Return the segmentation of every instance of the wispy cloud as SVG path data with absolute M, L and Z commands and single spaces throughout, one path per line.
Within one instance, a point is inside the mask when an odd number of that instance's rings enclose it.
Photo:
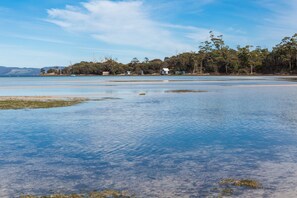
M 177 51 L 186 51 L 193 50 L 197 44 L 192 42 L 201 39 L 201 40 L 205 39 L 205 34 L 209 32 L 209 29 L 187 26 L 183 26 L 171 24 L 165 24 L 153 19 L 152 15 L 146 7 L 143 1 L 121 1 L 99 0 L 94 0 L 83 3 L 78 7 L 68 6 L 64 9 L 52 9 L 48 10 L 48 21 L 57 25 L 68 31 L 87 33 L 94 38 L 102 42 L 115 45 L 137 47 L 137 48 L 156 51 L 170 53 Z M 206 3 L 211 0 L 205 0 L 202 2 Z
M 36 41 L 50 43 L 59 44 L 63 44 L 72 45 L 73 43 L 61 40 L 51 38 L 43 37 L 32 36 L 24 35 L 10 34 L 9 36 L 14 38 L 26 40 Z
M 271 12 L 271 18 L 264 19 L 268 22 L 278 26 L 281 27 L 289 29 L 292 28 L 292 29 L 296 29 L 297 25 L 297 4 L 296 0 L 285 0 L 280 2 L 278 1 L 267 0 L 264 0 L 260 1 L 261 5 L 267 9 Z
M 264 35 L 262 36 L 271 39 L 280 39 L 285 36 L 290 36 L 295 33 L 297 32 L 297 4 L 296 0 L 286 0 L 282 1 L 266 0 L 262 0 L 257 2 L 258 4 L 267 10 L 269 14 L 263 19 L 259 26 L 261 31 Z
M 216 2 L 218 0 L 182 0 L 184 1 L 178 0 L 170 0 L 172 1 L 164 0 L 157 0 L 158 4 L 157 5 L 159 6 L 155 6 L 154 5 L 155 9 L 166 10 L 174 10 L 174 13 L 180 11 L 184 12 L 185 10 L 189 13 L 193 12 L 195 11 L 196 13 L 201 11 L 203 6 Z M 144 2 L 150 2 L 153 0 L 144 0 Z

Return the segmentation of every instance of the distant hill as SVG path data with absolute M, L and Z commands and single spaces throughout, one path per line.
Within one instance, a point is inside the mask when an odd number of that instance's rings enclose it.
M 38 68 L 24 68 L 14 67 L 10 67 L 0 66 L 0 76 L 38 76 L 40 73 L 40 69 Z
M 62 70 L 66 67 L 64 66 L 48 66 L 41 68 L 44 69 L 45 73 L 46 72 L 51 69 L 58 70 Z

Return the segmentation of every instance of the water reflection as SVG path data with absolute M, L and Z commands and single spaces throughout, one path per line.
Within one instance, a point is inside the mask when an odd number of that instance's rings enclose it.
M 114 86 L 101 86 L 119 79 L 114 77 L 100 78 L 22 78 L 16 82 L 8 78 L 1 79 L 0 95 L 82 95 L 95 98 L 106 97 L 118 97 L 122 100 L 92 101 L 71 107 L 64 108 L 33 110 L 0 111 L 0 197 L 17 196 L 21 194 L 36 194 L 84 192 L 109 188 L 129 191 L 145 197 L 173 197 L 206 196 L 211 195 L 212 190 L 222 178 L 248 178 L 260 180 L 264 189 L 240 192 L 242 196 L 270 196 L 293 195 L 297 192 L 291 187 L 296 184 L 297 164 L 296 134 L 297 116 L 296 86 L 277 88 L 268 86 L 259 88 L 255 86 L 241 88 L 237 85 L 294 85 L 294 82 L 278 81 L 274 77 L 259 78 L 211 77 L 200 80 L 193 77 L 167 77 L 168 83 L 128 83 L 116 82 Z M 208 90 L 204 93 L 168 94 L 165 90 L 185 89 Z M 146 96 L 138 96 L 139 92 L 147 92 Z M 149 76 L 141 80 L 151 80 Z M 162 77 L 152 77 L 154 81 Z M 45 88 L 50 85 L 56 88 Z M 178 82 L 181 78 L 185 81 Z

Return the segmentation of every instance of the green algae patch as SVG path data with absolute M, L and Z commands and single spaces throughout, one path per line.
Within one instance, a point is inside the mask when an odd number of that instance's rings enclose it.
M 238 180 L 237 180 L 229 178 L 228 179 L 224 179 L 220 181 L 220 185 L 230 185 L 240 187 L 252 188 L 253 189 L 258 189 L 262 187 L 261 183 L 257 182 L 259 181 L 246 179 Z
M 167 90 L 169 91 L 165 91 L 165 93 L 203 93 L 208 91 L 200 90 Z
M 113 100 L 120 100 L 123 98 L 111 97 L 102 97 L 104 98 L 90 99 L 87 101 L 100 101 Z
M 27 109 L 36 109 L 49 108 L 66 107 L 76 105 L 85 101 L 85 99 L 52 99 L 40 100 L 30 99 L 26 98 L 28 99 L 1 99 L 0 102 L 0 110 L 8 110 Z
M 123 192 L 112 190 L 104 190 L 106 191 L 98 192 L 94 192 L 90 193 L 90 198 L 132 198 L 132 196 L 129 196 L 127 192 Z
M 130 196 L 127 192 L 124 192 L 112 190 L 104 190 L 106 191 L 96 192 L 92 192 L 88 194 L 68 194 L 70 195 L 57 194 L 51 195 L 41 196 L 25 195 L 19 197 L 21 198 L 134 198 L 134 196 Z
M 237 181 L 233 184 L 236 186 L 246 187 L 251 188 L 257 189 L 261 188 L 261 184 L 258 182 L 254 180 L 240 180 L 238 181 Z
M 57 195 L 42 196 L 30 196 L 32 195 L 24 196 L 19 197 L 21 198 L 84 198 L 83 196 L 74 194 L 70 195 L 63 195 L 55 194 Z
M 261 183 L 255 180 L 247 179 L 239 179 L 227 178 L 219 181 L 209 192 L 209 197 L 215 197 L 219 198 L 228 197 L 242 197 L 240 196 L 244 194 L 244 191 L 249 190 L 256 190 L 261 189 L 263 188 Z
M 234 192 L 235 191 L 231 188 L 225 188 L 221 190 L 220 196 L 224 196 L 222 197 L 227 196 L 232 196 Z

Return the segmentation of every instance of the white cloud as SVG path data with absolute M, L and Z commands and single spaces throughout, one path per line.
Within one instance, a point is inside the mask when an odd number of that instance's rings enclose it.
M 192 42 L 200 38 L 201 40 L 205 39 L 205 35 L 210 31 L 206 29 L 188 26 L 182 26 L 160 23 L 152 19 L 152 17 L 142 1 L 128 1 L 92 0 L 84 3 L 79 7 L 68 6 L 64 9 L 52 9 L 48 10 L 48 21 L 61 27 L 68 31 L 79 32 L 85 33 L 102 42 L 115 45 L 136 47 L 142 49 L 157 51 L 167 53 L 172 53 L 176 51 L 186 51 L 193 50 L 197 47 L 197 43 Z

